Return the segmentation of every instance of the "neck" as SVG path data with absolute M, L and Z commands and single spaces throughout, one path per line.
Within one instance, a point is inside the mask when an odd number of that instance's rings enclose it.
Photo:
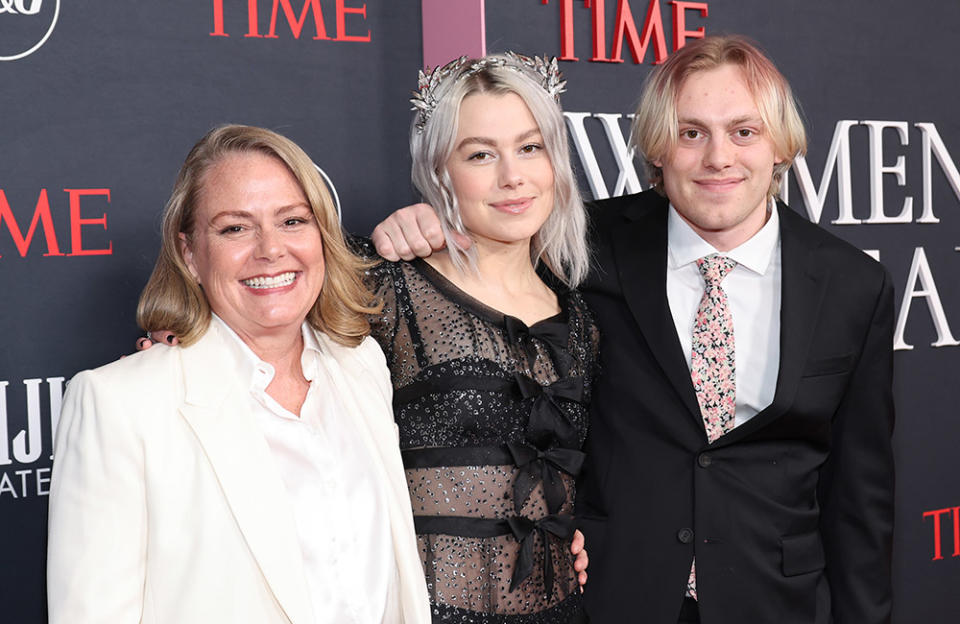
M 757 211 L 735 227 L 723 230 L 706 230 L 689 221 L 682 214 L 680 215 L 703 240 L 720 252 L 727 252 L 738 247 L 749 240 L 761 230 L 770 218 L 769 198 L 765 209 Z
M 300 357 L 303 350 L 303 339 L 299 324 L 294 328 L 288 327 L 259 334 L 255 336 L 239 330 L 234 330 L 241 339 L 254 353 L 257 357 L 273 366 L 278 376 L 292 376 L 303 377 L 300 368 Z
M 502 243 L 494 241 L 474 241 L 474 247 L 476 251 L 477 273 L 468 270 L 462 273 L 457 271 L 447 253 L 440 254 L 439 263 L 430 263 L 447 277 L 462 284 L 478 283 L 489 287 L 495 285 L 507 291 L 514 291 L 528 289 L 532 283 L 539 283 L 540 281 L 530 256 L 530 240 L 520 242 Z M 457 273 L 456 279 L 452 278 L 450 272 Z
M 486 242 L 476 242 L 478 272 L 458 271 L 446 252 L 430 256 L 427 261 L 457 287 L 489 307 L 503 313 L 519 318 L 529 325 L 556 314 L 559 310 L 557 297 L 538 276 L 530 259 L 529 241 L 524 245 L 492 245 Z

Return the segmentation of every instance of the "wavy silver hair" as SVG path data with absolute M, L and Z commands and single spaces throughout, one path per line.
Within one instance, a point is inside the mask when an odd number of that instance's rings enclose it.
M 452 262 L 459 270 L 476 269 L 476 253 L 474 248 L 464 249 L 458 246 L 452 236 L 453 231 L 467 236 L 460 214 L 457 200 L 446 164 L 454 149 L 459 120 L 460 105 L 465 97 L 479 93 L 498 95 L 514 93 L 524 101 L 537 123 L 554 172 L 554 208 L 531 242 L 531 258 L 535 266 L 541 261 L 559 278 L 570 287 L 577 286 L 585 278 L 589 268 L 589 252 L 586 239 L 587 223 L 585 211 L 571 166 L 569 145 L 562 110 L 552 94 L 542 86 L 542 77 L 512 54 L 496 54 L 463 63 L 459 70 L 444 77 L 432 92 L 436 104 L 428 120 L 419 127 L 420 111 L 414 115 L 410 133 L 410 149 L 412 160 L 411 178 L 424 200 L 437 210 Z

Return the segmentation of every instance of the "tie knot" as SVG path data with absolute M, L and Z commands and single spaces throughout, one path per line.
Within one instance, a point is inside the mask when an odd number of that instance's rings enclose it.
M 733 260 L 727 257 L 716 254 L 711 254 L 696 261 L 701 274 L 707 286 L 717 287 L 727 274 L 738 264 Z

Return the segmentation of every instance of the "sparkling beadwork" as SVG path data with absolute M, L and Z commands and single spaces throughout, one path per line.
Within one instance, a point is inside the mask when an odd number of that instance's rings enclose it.
M 411 401 L 394 403 L 402 449 L 462 449 L 528 442 L 527 431 L 533 400 L 513 391 L 479 389 L 473 380 L 503 385 L 523 374 L 544 387 L 566 377 L 584 377 L 583 401 L 558 399 L 575 433 L 563 446 L 580 449 L 586 436 L 590 381 L 595 373 L 598 334 L 585 305 L 577 293 L 557 292 L 567 330 L 566 344 L 551 345 L 532 331 L 511 341 L 504 329 L 504 317 L 457 290 L 425 263 L 382 263 L 370 271 L 384 303 L 382 312 L 372 320 L 373 335 L 384 348 L 397 396 L 422 386 Z M 479 538 L 439 534 L 419 534 L 418 539 L 432 605 L 433 621 L 481 624 L 557 624 L 569 622 L 580 612 L 580 598 L 568 542 L 535 534 L 533 574 L 509 591 L 519 544 L 512 535 Z M 515 515 L 513 485 L 519 470 L 513 465 L 454 465 L 406 469 L 414 516 L 453 516 L 465 518 L 502 519 Z M 523 503 L 518 513 L 536 521 L 549 514 L 541 482 Z M 549 596 L 544 591 L 543 561 L 550 548 L 555 572 L 555 591 Z M 574 478 L 561 475 L 567 495 L 559 513 L 573 514 Z

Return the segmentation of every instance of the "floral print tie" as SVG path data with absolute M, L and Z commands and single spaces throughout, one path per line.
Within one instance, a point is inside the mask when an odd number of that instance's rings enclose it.
M 691 377 L 704 421 L 708 441 L 712 443 L 732 428 L 735 410 L 735 346 L 732 320 L 727 301 L 727 295 L 720 285 L 723 278 L 736 266 L 736 262 L 723 256 L 713 254 L 697 260 L 697 265 L 705 283 L 705 289 L 698 308 L 692 336 L 691 363 Z
M 721 286 L 721 281 L 737 264 L 734 260 L 714 254 L 696 260 L 705 284 L 705 289 L 698 308 L 692 335 L 691 364 L 691 377 L 703 418 L 708 441 L 712 443 L 733 428 L 736 403 L 735 346 L 732 319 L 725 292 Z M 687 594 L 697 600 L 695 560 L 692 565 L 687 585 Z

